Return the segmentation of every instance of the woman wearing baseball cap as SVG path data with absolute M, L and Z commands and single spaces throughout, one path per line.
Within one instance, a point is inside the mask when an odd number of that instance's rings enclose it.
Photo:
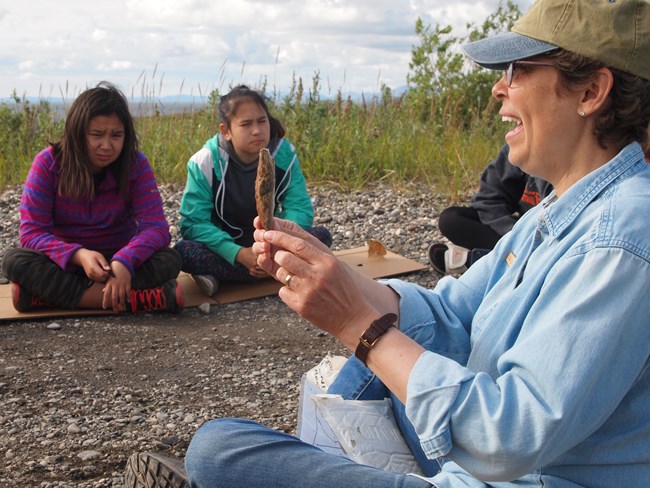
M 348 268 L 318 242 L 286 221 L 277 221 L 275 231 L 256 231 L 258 263 L 284 284 L 279 297 L 310 322 L 333 335 L 356 354 L 340 373 L 334 389 L 366 400 L 369 395 L 391 397 L 398 422 L 425 475 L 390 473 L 323 452 L 293 437 L 246 420 L 218 419 L 202 426 L 188 448 L 186 466 L 192 486 L 247 487 L 581 487 L 648 486 L 650 478 L 650 172 L 643 153 L 650 117 L 650 0 L 538 0 L 511 32 L 464 46 L 469 58 L 487 68 L 505 71 L 492 92 L 501 103 L 500 114 L 513 125 L 504 137 L 510 148 L 510 160 L 527 173 L 548 180 L 556 190 L 520 219 L 511 232 L 460 278 L 446 277 L 432 291 L 397 280 L 374 282 Z

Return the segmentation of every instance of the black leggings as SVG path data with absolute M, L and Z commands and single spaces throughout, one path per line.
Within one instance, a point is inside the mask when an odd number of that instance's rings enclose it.
M 256 278 L 250 275 L 249 270 L 237 262 L 234 266 L 224 258 L 210 249 L 204 244 L 200 242 L 191 240 L 182 239 L 175 244 L 174 249 L 182 256 L 183 266 L 182 270 L 187 273 L 195 275 L 211 275 L 219 281 L 236 281 L 250 283 L 257 282 L 261 278 Z M 320 226 L 306 228 L 305 230 L 329 247 L 332 245 L 332 239 L 330 231 L 327 228 Z
M 84 273 L 81 268 L 76 272 L 66 272 L 43 253 L 31 249 L 21 248 L 15 248 L 7 251 L 2 262 L 3 271 L 10 281 L 19 285 L 33 295 L 52 305 L 70 309 L 76 308 L 83 294 L 93 283 Z M 180 255 L 172 249 L 166 248 L 154 254 L 136 270 L 132 280 L 132 289 L 145 289 L 157 287 L 165 282 L 176 278 L 181 270 L 182 262 Z M 113 253 L 104 256 L 109 262 Z
M 440 215 L 438 225 L 441 233 L 453 243 L 471 250 L 477 248 L 492 250 L 501 236 L 490 227 L 480 221 L 477 211 L 471 207 L 452 206 L 445 209 Z

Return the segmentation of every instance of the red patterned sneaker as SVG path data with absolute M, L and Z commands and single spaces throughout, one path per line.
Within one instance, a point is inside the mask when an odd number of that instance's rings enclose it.
M 178 312 L 184 310 L 184 299 L 181 284 L 175 279 L 167 282 L 159 287 L 147 289 L 132 289 L 130 295 L 131 313 L 159 311 Z
M 12 283 L 12 302 L 15 309 L 20 312 L 26 312 L 40 308 L 46 308 L 50 306 L 41 299 L 33 295 L 16 283 Z

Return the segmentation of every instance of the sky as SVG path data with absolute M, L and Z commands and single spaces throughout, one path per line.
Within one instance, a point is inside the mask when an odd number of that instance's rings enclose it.
M 320 73 L 320 94 L 378 93 L 382 84 L 394 89 L 405 86 L 412 47 L 420 44 L 414 29 L 418 16 L 428 25 L 452 25 L 457 36 L 464 34 L 466 22 L 480 23 L 498 8 L 499 0 L 107 0 L 0 0 L 0 98 L 10 97 L 15 90 L 17 96 L 70 98 L 103 80 L 115 83 L 129 97 L 161 97 L 181 94 L 204 98 L 215 89 L 222 93 L 235 84 L 244 83 L 259 89 L 265 79 L 268 92 L 287 93 L 294 79 L 302 78 L 306 90 L 311 88 L 315 74 Z M 532 4 L 532 0 L 515 0 L 523 12 Z

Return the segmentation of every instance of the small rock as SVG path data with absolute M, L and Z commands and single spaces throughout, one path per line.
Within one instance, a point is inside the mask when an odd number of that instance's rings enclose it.
M 161 443 L 168 446 L 173 446 L 179 443 L 178 437 L 174 436 L 171 436 L 161 439 Z
M 77 455 L 82 461 L 86 461 L 99 458 L 101 455 L 101 453 L 97 451 L 91 450 L 87 450 L 79 453 Z

